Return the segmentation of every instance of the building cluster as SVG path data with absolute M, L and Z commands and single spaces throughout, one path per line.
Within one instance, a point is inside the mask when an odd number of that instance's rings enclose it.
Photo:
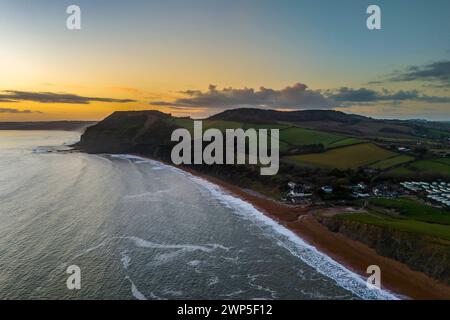
M 372 197 L 395 198 L 405 195 L 414 195 L 425 199 L 435 205 L 450 207 L 450 182 L 404 182 L 399 184 L 383 183 L 373 185 L 369 185 L 363 182 L 344 186 L 347 196 L 356 199 L 363 199 Z M 339 195 L 343 195 L 341 186 L 341 192 L 336 193 L 333 187 L 328 185 L 316 187 L 314 184 L 299 184 L 289 181 L 288 186 L 289 190 L 282 199 L 288 202 L 299 204 L 303 204 L 307 205 L 320 200 L 324 196 Z
M 370 186 L 364 182 L 360 182 L 356 184 L 351 184 L 341 187 L 340 191 L 335 190 L 335 188 L 330 185 L 316 186 L 312 184 L 303 184 L 292 182 L 288 182 L 288 190 L 282 200 L 285 201 L 297 204 L 310 204 L 316 201 L 320 201 L 323 196 L 333 196 L 347 194 L 347 196 L 356 199 L 361 199 L 368 198 L 373 196 L 378 197 L 395 198 L 399 196 L 400 192 L 398 187 L 394 188 L 391 184 L 379 184 L 374 186 Z M 343 194 L 342 190 L 347 190 Z
M 294 182 L 289 182 L 288 184 L 289 190 L 285 197 L 283 199 L 284 201 L 288 201 L 292 203 L 299 204 L 309 204 L 312 202 L 314 187 L 313 185 L 305 184 L 298 184 Z
M 430 183 L 426 182 L 402 182 L 401 186 L 410 192 L 415 194 L 421 196 L 425 197 L 429 201 L 442 206 L 450 207 L 450 183 L 446 182 L 434 182 Z

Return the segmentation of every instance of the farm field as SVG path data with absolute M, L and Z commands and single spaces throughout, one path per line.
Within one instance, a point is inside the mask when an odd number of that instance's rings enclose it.
M 394 176 L 409 175 L 421 174 L 438 175 L 442 175 L 450 178 L 450 159 L 442 158 L 437 158 L 439 159 L 423 160 L 416 161 L 404 167 L 396 168 L 390 171 L 389 170 L 389 174 Z
M 447 240 L 450 240 L 450 225 L 445 225 L 414 220 L 412 219 L 398 219 L 373 212 L 367 213 L 359 213 L 341 214 L 337 218 L 342 219 L 385 228 L 421 235 Z
M 223 131 L 227 129 L 234 129 L 241 128 L 245 130 L 252 128 L 257 129 L 280 129 L 280 151 L 286 151 L 291 147 L 305 145 L 322 144 L 327 148 L 334 148 L 361 143 L 362 140 L 341 135 L 314 130 L 290 126 L 289 124 L 281 124 L 276 123 L 260 124 L 243 123 L 230 121 L 214 120 L 203 120 L 203 131 L 212 128 L 216 128 Z M 178 125 L 187 129 L 192 133 L 194 120 L 186 118 L 175 118 L 173 121 Z
M 393 199 L 379 198 L 375 198 L 370 200 L 370 204 L 387 209 L 394 209 L 400 213 L 400 217 L 417 220 L 425 222 L 443 224 L 450 225 L 450 215 L 447 211 L 424 204 L 412 199 L 406 198 Z
M 433 160 L 433 161 L 437 163 L 442 164 L 449 166 L 450 166 L 450 158 L 440 158 Z
M 343 170 L 348 169 L 355 169 L 369 165 L 378 161 L 381 161 L 395 156 L 396 154 L 390 151 L 381 148 L 371 143 L 366 143 L 334 149 L 328 151 L 323 153 L 292 156 L 286 157 L 287 160 L 302 165 L 323 167 L 330 168 L 335 168 Z
M 370 168 L 382 170 L 386 170 L 386 169 L 412 161 L 414 158 L 410 156 L 403 155 L 400 155 L 390 158 L 377 162 L 370 166 Z
M 334 141 L 341 139 L 342 137 L 338 135 L 323 132 L 295 127 L 291 127 L 280 132 L 280 139 L 283 141 L 288 143 L 292 145 L 302 145 L 321 144 L 325 145 Z
M 274 123 L 270 124 L 255 124 L 236 122 L 232 121 L 214 120 L 203 120 L 203 131 L 211 128 L 215 128 L 221 130 L 242 128 L 244 130 L 252 128 L 257 129 L 282 129 L 288 127 L 288 125 Z M 194 119 L 182 118 L 174 118 L 172 121 L 176 124 L 189 130 L 193 130 L 194 123 Z
M 203 123 L 203 130 L 206 130 L 212 128 L 216 128 L 220 130 L 242 128 L 244 124 L 237 122 L 226 121 L 218 120 L 205 120 L 201 122 Z M 187 129 L 192 132 L 194 127 L 194 120 L 186 118 L 174 118 L 172 121 L 177 125 Z
M 326 145 L 327 149 L 337 148 L 340 147 L 352 145 L 362 143 L 365 141 L 360 139 L 354 138 L 343 138 L 345 139 L 338 140 L 330 143 Z

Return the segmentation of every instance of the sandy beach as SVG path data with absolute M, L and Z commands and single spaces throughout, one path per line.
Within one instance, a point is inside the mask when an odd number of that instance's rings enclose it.
M 300 237 L 349 269 L 362 276 L 367 278 L 366 270 L 369 265 L 379 265 L 382 271 L 382 287 L 406 299 L 450 299 L 450 287 L 431 278 L 423 273 L 412 270 L 404 264 L 389 258 L 378 255 L 375 250 L 360 242 L 352 240 L 340 234 L 331 232 L 317 221 L 312 214 L 315 209 L 304 208 L 287 205 L 247 191 L 216 178 L 200 174 L 189 169 L 189 172 L 221 186 L 229 192 L 252 204 L 261 211 L 296 233 Z
M 403 299 L 450 299 L 450 287 L 420 272 L 414 271 L 404 264 L 389 258 L 381 256 L 375 252 L 375 250 L 360 242 L 352 240 L 338 233 L 333 233 L 317 221 L 313 215 L 316 210 L 331 210 L 322 208 L 306 208 L 285 204 L 268 198 L 255 192 L 238 187 L 217 178 L 206 175 L 185 167 L 176 167 L 218 185 L 228 192 L 250 203 L 262 212 L 297 234 L 302 239 L 315 247 L 349 269 L 365 278 L 367 267 L 371 265 L 377 265 L 381 268 L 382 276 L 382 287 Z M 157 161 L 161 161 L 141 155 L 137 155 Z

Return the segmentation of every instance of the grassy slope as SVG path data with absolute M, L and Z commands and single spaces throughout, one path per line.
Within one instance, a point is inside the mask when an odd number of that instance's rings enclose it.
M 442 158 L 443 159 L 422 160 L 416 161 L 410 164 L 405 167 L 396 168 L 388 172 L 393 175 L 414 175 L 415 173 L 432 174 L 450 176 L 450 159 L 446 159 Z
M 234 129 L 241 128 L 245 130 L 250 128 L 259 129 L 280 129 L 280 150 L 285 151 L 294 146 L 318 144 L 323 144 L 326 148 L 329 144 L 331 148 L 359 143 L 361 142 L 361 140 L 340 135 L 314 130 L 307 129 L 296 127 L 292 127 L 287 124 L 270 123 L 268 124 L 255 124 L 216 120 L 203 120 L 203 131 L 212 128 L 216 128 L 223 131 L 227 129 Z M 193 130 L 193 120 L 185 118 L 178 118 L 173 120 L 179 126 L 186 128 L 192 132 Z
M 319 144 L 323 144 L 324 146 L 337 140 L 342 140 L 343 136 L 328 133 L 314 130 L 306 129 L 296 127 L 292 127 L 282 130 L 280 133 L 280 139 L 293 145 L 304 145 Z
M 356 138 L 348 137 L 344 135 L 326 132 L 317 130 L 295 127 L 290 124 L 285 123 L 253 124 L 229 121 L 217 120 L 203 120 L 203 131 L 212 128 L 216 128 L 220 130 L 241 128 L 245 130 L 250 128 L 259 129 L 265 128 L 270 129 L 280 129 L 280 151 L 284 152 L 295 146 L 318 144 L 323 144 L 329 151 L 318 154 L 310 154 L 286 157 L 286 160 L 301 165 L 343 169 L 355 169 L 359 167 L 369 166 L 376 169 L 385 170 L 397 166 L 397 168 L 388 172 L 391 174 L 397 175 L 402 174 L 412 174 L 415 172 L 429 172 L 450 175 L 450 160 L 448 163 L 435 161 L 417 161 L 410 164 L 405 167 L 400 165 L 413 161 L 412 157 L 401 155 L 388 151 L 369 143 L 363 143 L 364 141 Z M 179 126 L 186 128 L 192 132 L 193 128 L 193 120 L 185 118 L 177 118 L 173 120 Z
M 403 155 L 400 155 L 387 159 L 377 162 L 370 166 L 372 168 L 376 169 L 383 170 L 399 165 L 412 161 L 414 158 L 410 156 Z
M 324 167 L 330 168 L 347 169 L 354 169 L 366 166 L 378 161 L 384 160 L 395 156 L 395 153 L 388 151 L 370 143 L 365 143 L 331 150 L 324 153 L 316 154 L 311 154 L 287 157 L 288 159 L 301 165 L 302 164 Z
M 441 164 L 444 164 L 448 166 L 450 166 L 450 158 L 438 158 L 440 159 L 436 159 L 433 161 Z
M 342 138 L 344 139 L 337 140 L 326 145 L 326 146 L 328 149 L 335 148 L 352 145 L 357 144 L 364 142 L 365 141 L 360 139 L 354 138 Z
M 348 220 L 371 225 L 402 231 L 410 233 L 428 236 L 448 240 L 450 240 L 450 225 L 433 224 L 416 220 L 402 219 L 397 219 L 374 213 L 366 214 L 352 213 L 350 214 L 343 214 L 339 215 L 340 219 Z
M 378 198 L 370 200 L 370 204 L 376 206 L 376 208 L 372 207 L 369 213 L 352 213 L 339 215 L 338 218 L 351 221 L 407 232 L 415 234 L 424 235 L 447 240 L 450 240 L 450 215 L 448 211 L 443 210 L 429 206 L 412 199 L 406 198 L 393 199 Z M 390 210 L 396 210 L 397 215 L 394 215 Z M 384 213 L 383 210 L 389 210 Z
M 373 205 L 389 209 L 394 209 L 400 213 L 400 217 L 404 218 L 417 220 L 425 222 L 443 224 L 450 225 L 450 213 L 447 211 L 429 206 L 408 198 L 390 199 L 380 198 L 376 198 L 369 201 Z

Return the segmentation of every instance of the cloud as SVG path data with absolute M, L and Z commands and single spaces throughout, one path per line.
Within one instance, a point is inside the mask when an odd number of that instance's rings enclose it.
M 334 90 L 327 90 L 324 94 L 330 99 L 344 104 L 344 106 L 359 103 L 373 103 L 386 101 L 391 102 L 399 103 L 403 101 L 415 101 L 431 103 L 450 103 L 450 97 L 444 96 L 432 96 L 421 93 L 416 90 L 408 90 L 410 91 L 403 90 L 395 91 L 384 89 L 379 91 L 366 88 L 352 89 L 354 88 L 341 87 L 340 89 Z
M 278 90 L 262 87 L 258 90 L 250 88 L 237 89 L 231 87 L 220 90 L 214 85 L 210 85 L 207 91 L 193 90 L 188 90 L 179 92 L 186 97 L 178 99 L 173 102 L 163 101 L 155 101 L 150 103 L 151 105 L 177 107 L 186 107 L 222 108 L 244 107 L 283 108 L 304 109 L 330 109 L 334 107 L 333 101 L 328 99 L 319 91 L 310 90 L 305 84 L 297 83 L 292 86 L 285 87 L 284 89 Z
M 372 105 L 383 102 L 387 102 L 391 105 L 398 105 L 405 101 L 410 101 L 430 103 L 450 103 L 450 97 L 444 96 L 432 96 L 422 93 L 417 90 L 404 90 L 394 91 L 386 89 L 376 90 L 368 88 L 354 88 L 342 87 L 338 89 L 318 91 L 311 90 L 304 84 L 298 83 L 280 90 L 276 90 L 262 87 L 258 90 L 247 88 L 242 89 L 226 88 L 219 90 L 216 86 L 210 85 L 207 91 L 193 90 L 188 90 L 180 92 L 184 97 L 173 101 L 154 101 L 149 104 L 162 107 L 169 107 L 180 110 L 184 109 L 201 108 L 205 109 L 218 108 L 223 109 L 241 107 L 254 107 L 280 109 L 330 109 L 346 107 L 357 105 Z
M 421 66 L 412 66 L 403 71 L 399 71 L 395 72 L 393 76 L 388 80 L 396 82 L 422 81 L 433 82 L 437 82 L 445 86 L 450 86 L 450 61 L 439 61 L 427 65 Z
M 37 114 L 41 114 L 44 112 L 39 111 L 25 110 L 21 110 L 10 108 L 0 108 L 0 113 L 18 114 L 30 114 L 34 113 Z
M 42 103 L 53 103 L 76 104 L 88 104 L 95 101 L 97 102 L 116 103 L 123 103 L 136 102 L 136 100 L 126 99 L 103 98 L 95 97 L 90 97 L 82 96 L 74 94 L 66 93 L 40 92 L 33 92 L 10 90 L 5 90 L 4 94 L 0 94 L 0 102 L 7 102 L 30 101 Z

